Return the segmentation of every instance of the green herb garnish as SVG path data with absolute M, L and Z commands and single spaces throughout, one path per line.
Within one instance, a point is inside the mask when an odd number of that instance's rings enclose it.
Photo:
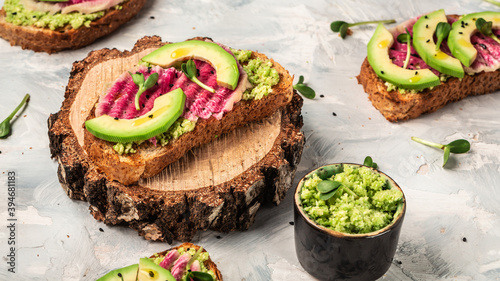
M 483 34 L 491 38 L 497 42 L 500 43 L 500 39 L 492 33 L 492 21 L 488 21 L 488 22 L 482 18 L 478 18 L 476 21 L 476 28 Z
M 406 58 L 404 62 L 403 68 L 406 69 L 408 65 L 411 53 L 411 36 L 409 30 L 406 28 L 405 27 L 406 32 L 404 33 L 402 33 L 397 36 L 397 40 L 401 43 L 406 43 L 407 45 L 407 53 Z
M 0 138 L 5 138 L 10 134 L 11 130 L 11 125 L 10 121 L 12 120 L 15 115 L 21 108 L 25 104 L 29 101 L 30 95 L 26 94 L 21 102 L 14 110 L 5 120 L 0 123 Z
M 299 80 L 297 84 L 293 85 L 293 89 L 297 90 L 299 92 L 305 97 L 310 99 L 314 99 L 315 97 L 315 91 L 311 88 L 302 82 L 304 82 L 304 78 L 301 74 L 299 77 Z
M 449 158 L 450 153 L 452 153 L 459 154 L 468 152 L 470 149 L 470 144 L 467 140 L 463 139 L 460 139 L 453 141 L 446 145 L 441 144 L 428 141 L 421 139 L 417 137 L 411 137 L 412 140 L 422 144 L 444 150 L 444 155 L 443 168 L 447 162 Z
M 337 181 L 329 180 L 323 180 L 317 184 L 317 189 L 320 193 L 319 197 L 321 200 L 325 200 L 325 201 L 331 198 L 337 191 L 341 185 L 341 183 Z
M 447 22 L 439 22 L 436 28 L 436 35 L 437 39 L 436 46 L 436 51 L 438 51 L 443 40 L 447 38 L 450 32 L 451 28 L 450 24 Z
M 375 169 L 379 168 L 378 167 L 377 163 L 373 162 L 372 158 L 369 156 L 367 156 L 364 160 L 364 161 L 363 165 L 366 166 L 371 167 Z
M 199 271 L 188 271 L 187 275 L 185 277 L 184 281 L 213 281 L 213 279 L 211 275 L 207 273 Z
M 201 82 L 197 77 L 197 69 L 195 64 L 193 60 L 188 60 L 187 62 L 182 64 L 181 68 L 184 74 L 192 81 L 197 84 L 204 89 L 212 93 L 215 93 L 215 90 Z
M 343 39 L 347 36 L 347 32 L 350 26 L 351 27 L 361 25 L 371 24 L 375 24 L 384 23 L 382 24 L 388 23 L 388 24 L 397 22 L 396 21 L 392 19 L 390 20 L 370 21 L 366 21 L 354 23 L 348 23 L 344 21 L 335 21 L 330 24 L 330 27 L 333 32 L 339 32 L 341 37 Z
M 144 92 L 155 85 L 159 77 L 158 73 L 153 73 L 145 80 L 144 76 L 143 74 L 139 72 L 133 73 L 129 72 L 132 78 L 134 83 L 139 87 L 139 89 L 135 97 L 135 106 L 136 110 L 140 110 L 140 106 L 139 99 L 143 92 Z

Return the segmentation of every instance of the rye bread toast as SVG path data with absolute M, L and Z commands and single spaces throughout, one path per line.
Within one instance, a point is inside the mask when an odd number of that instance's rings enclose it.
M 466 74 L 463 78 L 449 77 L 445 81 L 441 81 L 440 85 L 415 93 L 408 92 L 404 93 L 400 93 L 397 89 L 388 91 L 384 81 L 379 78 L 369 63 L 366 57 L 361 66 L 360 73 L 357 77 L 358 84 L 362 85 L 374 107 L 389 121 L 394 122 L 402 121 L 416 118 L 422 114 L 434 112 L 449 103 L 461 100 L 469 96 L 482 95 L 495 92 L 500 89 L 500 70 L 488 72 L 483 71 L 472 75 Z M 416 21 L 414 18 L 400 24 L 392 29 L 392 34 L 404 32 L 407 23 Z M 452 14 L 454 15 L 447 15 L 447 19 L 459 19 L 460 15 Z
M 177 250 L 181 248 L 185 250 L 194 249 L 197 251 L 201 248 L 199 247 L 201 246 L 186 242 L 180 245 L 164 251 L 156 254 L 150 257 L 151 258 L 165 257 L 168 252 L 172 250 Z M 221 273 L 217 267 L 217 265 L 211 260 L 210 255 L 207 260 L 204 263 L 205 268 L 212 271 L 215 275 L 216 279 L 213 281 L 223 281 L 223 278 Z M 204 248 L 201 252 L 207 252 Z
M 33 26 L 19 26 L 5 21 L 6 13 L 3 7 L 0 11 L 0 37 L 10 42 L 11 46 L 17 45 L 24 49 L 28 49 L 39 52 L 55 53 L 67 49 L 76 49 L 81 48 L 90 44 L 100 37 L 106 36 L 131 19 L 140 11 L 145 4 L 147 0 L 129 0 L 120 5 L 120 9 L 112 8 L 106 11 L 103 16 L 91 22 L 89 28 L 82 25 L 79 29 L 74 29 L 69 25 L 56 30 L 52 30 L 48 28 L 41 28 Z
M 361 67 L 360 73 L 357 77 L 358 83 L 362 85 L 369 98 L 373 105 L 388 121 L 395 122 L 416 118 L 425 113 L 431 113 L 443 107 L 449 103 L 461 100 L 469 96 L 482 95 L 495 92 L 500 89 L 500 71 L 487 72 L 483 72 L 473 75 L 466 75 L 461 79 L 453 77 L 449 78 L 444 82 L 432 89 L 427 89 L 418 93 L 408 93 L 402 94 L 397 90 L 388 91 L 384 81 L 378 77 L 366 58 Z
M 156 146 L 149 142 L 144 142 L 137 147 L 137 153 L 119 155 L 113 148 L 114 143 L 97 138 L 85 129 L 84 136 L 84 149 L 90 158 L 106 175 L 108 179 L 115 180 L 126 185 L 134 183 L 143 178 L 149 178 L 159 173 L 167 166 L 180 158 L 191 149 L 211 141 L 218 136 L 256 120 L 260 120 L 271 115 L 279 109 L 285 106 L 291 101 L 293 93 L 293 79 L 285 69 L 275 61 L 271 60 L 280 77 L 279 83 L 273 87 L 271 93 L 259 100 L 242 100 L 236 103 L 231 111 L 226 112 L 220 120 L 212 116 L 208 119 L 199 119 L 193 131 L 186 133 L 164 146 Z M 86 74 L 86 68 L 81 72 L 73 72 L 69 80 L 69 84 L 77 83 L 78 80 L 84 78 Z M 144 48 L 155 47 L 164 43 L 151 42 L 140 46 Z M 252 58 L 260 58 L 264 60 L 269 60 L 266 56 L 256 52 L 252 52 Z M 92 110 L 87 119 L 94 118 Z M 134 55 L 133 51 L 127 55 Z

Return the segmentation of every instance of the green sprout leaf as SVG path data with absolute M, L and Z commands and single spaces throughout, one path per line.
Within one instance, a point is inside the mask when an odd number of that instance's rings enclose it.
M 375 169 L 379 168 L 378 167 L 377 163 L 373 162 L 372 158 L 369 156 L 367 156 L 364 160 L 364 164 L 362 165 L 366 166 L 371 167 Z
M 444 167 L 448 161 L 451 152 L 452 153 L 459 154 L 468 152 L 470 149 L 470 142 L 464 139 L 461 139 L 453 141 L 446 145 L 441 144 L 432 142 L 418 138 L 419 137 L 411 137 L 412 140 L 425 145 L 436 148 L 444 150 L 443 167 Z
M 436 35 L 437 39 L 436 46 L 436 51 L 440 49 L 440 46 L 443 40 L 447 38 L 451 30 L 451 25 L 447 22 L 439 22 L 436 28 Z
M 197 78 L 197 69 L 195 64 L 193 60 L 189 60 L 181 65 L 181 69 L 186 76 L 192 81 L 197 84 L 204 89 L 212 93 L 215 93 L 215 90 L 202 82 Z
M 488 22 L 482 18 L 478 18 L 476 21 L 476 28 L 483 34 L 491 38 L 497 42 L 500 43 L 500 39 L 496 36 L 493 34 L 492 27 L 493 22 L 489 21 Z
M 30 94 L 26 94 L 21 102 L 7 118 L 0 123 L 0 138 L 5 138 L 9 136 L 11 132 L 11 122 L 10 122 L 18 111 L 28 102 L 30 98 Z
M 207 273 L 199 271 L 188 271 L 188 272 L 184 280 L 187 281 L 213 281 L 213 279 L 211 275 Z
M 397 36 L 397 40 L 401 43 L 406 43 L 407 45 L 407 52 L 403 67 L 405 69 L 407 68 L 409 61 L 411 53 L 411 36 L 409 30 L 406 28 L 405 27 L 406 32 L 404 33 L 402 33 Z
M 384 24 L 395 23 L 396 21 L 392 19 L 390 20 L 371 21 L 367 21 L 352 23 L 348 23 L 344 21 L 335 21 L 330 24 L 330 29 L 334 32 L 339 32 L 341 38 L 344 39 L 348 35 L 348 31 L 349 27 L 358 26 L 358 25 L 375 24 L 383 23 Z
M 304 78 L 301 74 L 299 77 L 299 80 L 297 84 L 293 85 L 293 89 L 297 90 L 300 93 L 305 97 L 310 99 L 314 99 L 315 97 L 315 91 L 304 83 Z
M 320 194 L 319 198 L 322 200 L 327 200 L 331 198 L 334 195 L 341 185 L 341 183 L 337 181 L 329 180 L 324 180 L 320 182 L 319 182 L 317 186 L 317 190 L 321 193 Z
M 159 77 L 158 73 L 152 73 L 145 81 L 145 79 L 143 74 L 139 72 L 133 73 L 129 72 L 132 78 L 134 83 L 139 87 L 137 94 L 136 92 L 135 101 L 135 106 L 136 110 L 140 110 L 140 102 L 139 104 L 140 97 L 146 90 L 154 86 L 156 83 Z

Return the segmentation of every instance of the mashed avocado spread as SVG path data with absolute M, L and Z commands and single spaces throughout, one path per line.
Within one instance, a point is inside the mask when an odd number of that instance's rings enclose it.
M 320 193 L 317 189 L 318 184 L 323 180 L 315 173 L 304 181 L 300 191 L 300 198 L 304 212 L 314 221 L 320 225 L 333 230 L 340 232 L 352 234 L 360 234 L 376 231 L 386 226 L 392 222 L 394 215 L 396 211 L 403 201 L 403 195 L 401 191 L 395 188 L 391 188 L 385 177 L 380 174 L 373 172 L 370 168 L 347 165 L 343 165 L 343 171 L 335 174 L 328 179 L 340 182 L 341 184 L 334 196 L 326 200 L 320 200 Z
M 6 21 L 15 25 L 24 26 L 33 26 L 41 28 L 47 28 L 54 30 L 61 28 L 69 24 L 74 29 L 84 26 L 89 27 L 91 22 L 92 21 L 103 16 L 105 12 L 101 11 L 89 14 L 85 14 L 74 12 L 66 14 L 56 13 L 52 15 L 49 12 L 33 11 L 25 9 L 23 5 L 19 3 L 19 0 L 6 0 L 3 7 L 6 13 Z

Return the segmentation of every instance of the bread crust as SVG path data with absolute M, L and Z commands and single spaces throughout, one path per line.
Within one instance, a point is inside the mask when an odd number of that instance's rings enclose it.
M 274 68 L 279 72 L 280 82 L 272 88 L 273 92 L 259 100 L 242 100 L 236 103 L 231 111 L 226 112 L 220 120 L 212 116 L 208 119 L 199 119 L 193 131 L 184 134 L 177 139 L 171 141 L 165 146 L 156 146 L 149 142 L 143 142 L 137 149 L 136 153 L 120 155 L 113 149 L 114 143 L 97 138 L 89 132 L 85 131 L 84 149 L 95 164 L 106 174 L 109 179 L 114 180 L 126 185 L 135 183 L 142 178 L 149 178 L 159 173 L 167 166 L 180 158 L 191 149 L 211 141 L 217 136 L 231 131 L 248 123 L 268 117 L 291 101 L 293 93 L 293 79 L 283 67 L 271 59 Z M 70 82 L 84 78 L 89 68 L 84 68 L 82 75 L 71 75 Z M 253 51 L 252 58 L 269 59 L 264 55 Z M 165 43 L 155 43 L 154 47 Z M 133 50 L 129 55 L 135 54 Z M 100 60 L 100 56 L 94 59 Z M 91 115 L 89 119 L 95 117 Z
M 135 16 L 142 8 L 145 4 L 147 0 L 129 0 L 121 5 L 121 9 L 116 9 L 112 8 L 106 11 L 105 15 L 91 22 L 89 27 L 82 26 L 78 29 L 74 29 L 69 26 L 56 30 L 51 30 L 47 28 L 40 28 L 32 26 L 18 26 L 5 21 L 6 13 L 3 7 L 0 11 L 0 36 L 10 42 L 11 46 L 17 45 L 24 49 L 29 49 L 38 52 L 42 52 L 53 53 L 68 49 L 77 49 L 89 45 L 99 38 L 108 35 Z
M 194 248 L 197 252 L 201 246 L 186 242 L 185 243 L 156 254 L 150 257 L 151 258 L 164 257 L 169 251 L 173 250 L 177 250 L 181 248 L 187 249 Z M 204 265 L 208 270 L 212 270 L 214 272 L 216 279 L 215 281 L 223 281 L 223 278 L 221 273 L 217 267 L 217 266 L 211 259 L 209 255 L 208 261 L 207 259 L 204 263 Z M 204 248 L 201 252 L 207 252 Z
M 500 71 L 488 72 L 483 72 L 473 75 L 466 75 L 462 79 L 451 77 L 441 84 L 430 89 L 426 89 L 418 93 L 408 93 L 402 94 L 397 90 L 388 91 L 384 81 L 378 77 L 366 58 L 361 67 L 360 73 L 357 77 L 358 84 L 361 84 L 369 99 L 373 105 L 388 121 L 395 122 L 416 118 L 422 114 L 434 112 L 449 103 L 461 100 L 469 96 L 481 95 L 491 93 L 500 89 Z

